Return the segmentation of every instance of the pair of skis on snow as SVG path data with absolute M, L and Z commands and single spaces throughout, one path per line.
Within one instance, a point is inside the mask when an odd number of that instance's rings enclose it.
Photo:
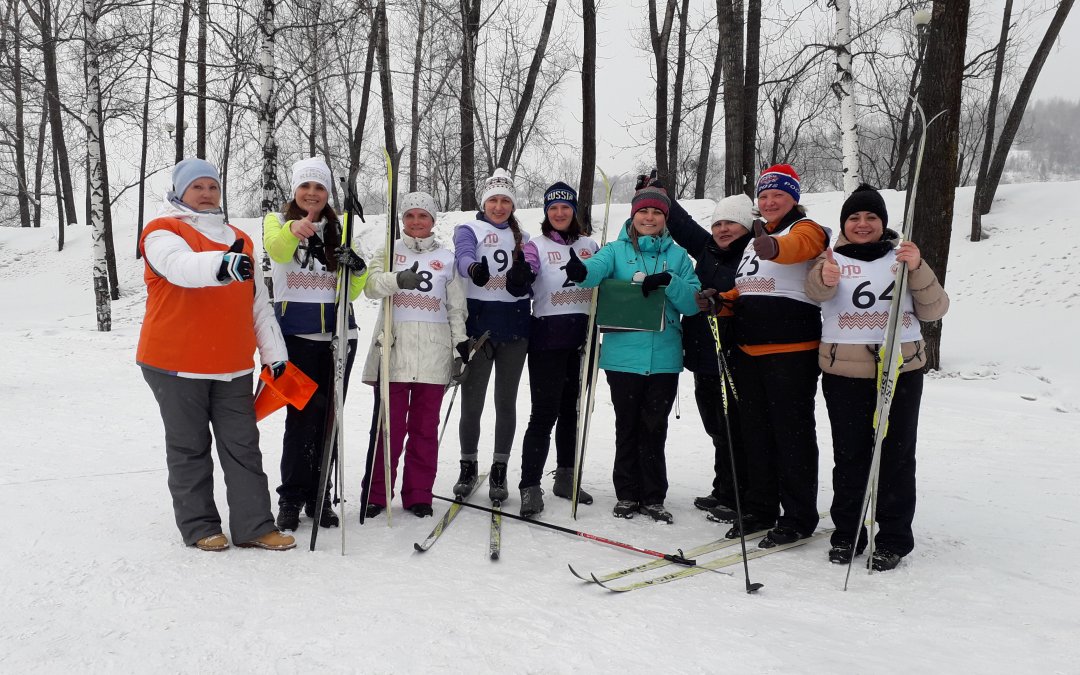
M 414 550 L 419 553 L 426 552 L 436 543 L 464 507 L 472 505 L 466 504 L 486 481 L 489 474 L 483 472 L 478 477 L 475 485 L 469 494 L 452 502 L 447 510 L 437 522 L 432 531 L 422 542 L 414 543 Z M 502 514 L 500 502 L 495 502 L 490 510 L 491 516 L 489 531 L 489 556 L 491 560 L 498 560 L 501 554 L 501 534 Z

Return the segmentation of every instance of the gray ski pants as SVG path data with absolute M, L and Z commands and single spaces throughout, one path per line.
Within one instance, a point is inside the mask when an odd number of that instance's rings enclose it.
M 459 428 L 461 459 L 466 461 L 477 460 L 482 418 L 488 384 L 493 366 L 495 371 L 495 387 L 494 394 L 495 418 L 494 461 L 507 462 L 510 456 L 516 429 L 516 413 L 517 393 L 528 350 L 528 339 L 520 338 L 509 342 L 488 342 L 469 360 L 467 377 L 461 385 L 461 410 Z
M 214 464 L 211 452 L 211 426 L 224 476 L 229 510 L 229 527 L 234 543 L 243 543 L 275 530 L 267 477 L 263 470 L 254 410 L 251 373 L 229 381 L 192 379 L 171 375 L 143 367 L 143 375 L 158 402 L 165 430 L 168 483 L 172 497 L 175 520 L 185 544 L 192 545 L 201 538 L 222 532 L 221 520 L 214 501 Z

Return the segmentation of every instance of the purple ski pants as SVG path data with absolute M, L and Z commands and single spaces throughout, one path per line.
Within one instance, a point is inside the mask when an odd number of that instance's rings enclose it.
M 418 504 L 432 504 L 432 489 L 436 476 L 438 456 L 438 433 L 439 415 L 445 387 L 437 384 L 390 382 L 390 406 L 391 486 L 396 483 L 398 461 L 405 450 L 404 471 L 401 487 L 402 502 L 405 508 Z M 369 503 L 385 506 L 385 489 L 384 464 L 382 456 L 383 438 L 380 431 L 372 475 Z

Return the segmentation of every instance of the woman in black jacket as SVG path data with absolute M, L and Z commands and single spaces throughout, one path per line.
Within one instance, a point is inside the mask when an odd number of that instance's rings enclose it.
M 744 194 L 724 198 L 718 202 L 711 218 L 710 232 L 699 226 L 677 202 L 672 202 L 668 228 L 675 242 L 686 249 L 696 261 L 695 271 L 703 289 L 698 295 L 698 303 L 702 313 L 683 317 L 683 338 L 684 366 L 694 374 L 695 398 L 703 425 L 714 446 L 714 478 L 711 493 L 694 499 L 696 508 L 709 511 L 711 518 L 720 522 L 732 522 L 736 519 L 735 485 L 744 486 L 745 463 L 733 390 L 728 390 L 729 405 L 726 417 L 724 413 L 723 378 L 719 369 L 715 343 L 705 310 L 710 296 L 733 288 L 736 270 L 744 248 L 750 240 L 753 218 L 751 200 Z M 718 318 L 722 348 L 730 365 L 730 352 L 734 345 L 726 318 Z M 725 421 L 729 424 L 738 481 L 733 480 Z

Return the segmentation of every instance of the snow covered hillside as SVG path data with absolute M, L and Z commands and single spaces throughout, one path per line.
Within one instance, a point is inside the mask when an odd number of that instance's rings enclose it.
M 1002 185 L 993 213 L 984 220 L 988 241 L 967 242 L 972 189 L 960 190 L 946 287 L 953 301 L 944 325 L 943 370 L 926 380 L 919 448 L 919 505 L 915 523 L 916 547 L 896 571 L 868 576 L 857 567 L 849 591 L 841 592 L 844 570 L 827 562 L 824 540 L 749 562 L 751 578 L 765 586 L 756 596 L 745 595 L 741 567 L 618 595 L 574 579 L 565 566 L 599 573 L 649 561 L 642 557 L 520 522 L 504 521 L 502 560 L 487 559 L 488 517 L 465 510 L 433 549 L 420 556 L 412 548 L 435 524 L 394 507 L 392 529 L 383 517 L 359 526 L 356 507 L 371 405 L 369 390 L 357 381 L 347 407 L 345 556 L 339 530 L 323 530 L 316 553 L 306 551 L 310 520 L 302 520 L 298 550 L 282 553 L 234 549 L 215 555 L 182 546 L 172 519 L 159 411 L 133 360 L 143 308 L 142 263 L 134 260 L 134 223 L 117 225 L 122 298 L 113 305 L 114 331 L 96 333 L 87 228 L 68 228 L 66 250 L 57 254 L 53 231 L 0 228 L 0 358 L 5 379 L 0 405 L 0 509 L 6 524 L 0 548 L 0 672 L 556 672 L 1076 672 L 1080 649 L 1080 496 L 1080 289 L 1080 216 L 1072 202 L 1080 183 Z M 693 404 L 692 378 L 685 375 L 680 389 L 681 419 L 672 418 L 668 452 L 672 525 L 612 519 L 613 416 L 605 383 L 600 388 L 584 483 L 597 499 L 572 522 L 568 503 L 548 493 L 545 520 L 653 549 L 673 552 L 721 537 L 726 527 L 709 523 L 691 504 L 711 483 L 712 453 Z M 818 399 L 818 434 L 821 448 L 819 506 L 826 511 L 831 497 L 831 444 L 824 402 Z M 280 412 L 261 423 L 265 469 L 275 487 L 284 417 Z M 452 427 L 442 448 L 436 493 L 448 494 L 457 472 L 457 436 Z M 805 195 L 811 216 L 836 229 L 842 194 Z M 361 349 L 366 351 L 376 304 L 360 299 Z M 520 392 L 516 453 L 528 418 L 527 379 Z M 382 217 L 369 217 L 365 254 L 380 244 Z M 446 214 L 438 227 L 443 240 L 467 214 Z M 707 221 L 712 202 L 686 202 L 690 213 Z M 900 219 L 902 194 L 885 192 L 894 221 Z M 540 214 L 537 208 L 518 215 L 536 233 Z M 628 215 L 628 204 L 612 207 L 613 229 Z M 519 480 L 518 454 L 511 461 L 510 484 Z M 255 220 L 238 223 L 261 241 Z M 517 512 L 516 489 L 506 509 Z

